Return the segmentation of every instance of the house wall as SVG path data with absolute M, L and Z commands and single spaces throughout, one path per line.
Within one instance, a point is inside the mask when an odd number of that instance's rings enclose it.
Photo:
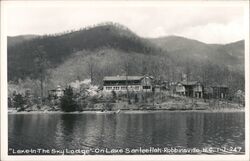
M 194 97 L 199 98 L 203 98 L 203 95 L 204 91 L 202 85 L 199 84 L 195 86 L 193 90 L 194 91 L 193 96 Z
M 195 91 L 193 92 L 202 92 L 203 90 L 202 86 L 200 85 L 196 85 L 198 86 L 195 86 L 193 90 Z
M 57 90 L 56 93 L 57 96 L 59 97 L 63 96 L 64 92 L 63 90 Z
M 176 93 L 183 94 L 181 93 L 185 94 L 186 91 L 184 86 L 181 84 L 177 84 L 176 89 Z
M 130 91 L 139 92 L 139 91 L 148 92 L 152 91 L 152 79 L 150 77 L 146 77 L 141 80 L 137 80 L 133 81 L 129 80 L 130 81 L 104 81 L 103 91 L 106 92 L 110 92 L 114 91 L 119 92 L 125 92 L 127 91 L 126 87 L 128 86 L 128 90 Z M 128 85 L 125 84 L 127 83 Z
M 228 94 L 228 88 L 222 87 L 213 87 L 213 94 L 212 92 L 213 98 L 221 98 L 222 99 L 227 98 Z
M 141 80 L 141 84 L 142 88 L 141 90 L 144 92 L 151 92 L 152 90 L 152 79 L 149 77 L 145 77 Z
M 185 87 L 183 86 L 177 86 L 176 88 L 176 92 L 185 92 Z
M 53 96 L 62 97 L 64 95 L 64 91 L 62 90 L 50 90 L 49 93 L 49 95 Z
M 190 97 L 194 97 L 201 98 L 203 97 L 203 89 L 202 85 L 199 84 L 195 85 L 183 85 L 180 83 L 178 83 L 176 87 L 176 93 L 181 95 L 185 95 Z
M 120 92 L 126 92 L 127 90 L 126 86 L 116 85 L 112 85 L 114 86 L 104 86 L 103 89 L 104 92 L 113 92 L 111 91 Z M 128 85 L 128 90 L 131 91 L 136 91 L 134 92 L 140 91 L 142 90 L 142 86 L 140 85 Z

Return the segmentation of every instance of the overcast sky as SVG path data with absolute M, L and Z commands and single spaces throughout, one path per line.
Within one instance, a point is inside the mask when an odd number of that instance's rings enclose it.
M 118 7 L 90 6 L 86 7 L 82 6 L 48 7 L 29 7 L 12 7 L 7 9 L 7 32 L 9 36 L 28 34 L 45 34 L 62 32 L 68 30 L 81 28 L 103 22 L 110 21 L 116 22 L 126 26 L 140 36 L 145 37 L 158 37 L 172 35 L 182 36 L 202 41 L 208 43 L 227 43 L 244 39 L 244 10 L 240 7 L 200 7 L 184 6 L 186 7 L 175 6 L 168 7 L 164 6 L 152 7 L 128 6 Z

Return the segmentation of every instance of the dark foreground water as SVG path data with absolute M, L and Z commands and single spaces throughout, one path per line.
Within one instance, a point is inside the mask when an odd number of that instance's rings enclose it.
M 79 155 L 86 154 L 208 154 L 244 154 L 245 150 L 245 130 L 244 125 L 245 121 L 243 112 L 229 113 L 183 112 L 155 112 L 153 113 L 131 113 L 109 114 L 9 114 L 8 123 L 8 130 L 9 154 L 36 155 L 51 154 L 55 155 L 68 154 L 75 154 Z

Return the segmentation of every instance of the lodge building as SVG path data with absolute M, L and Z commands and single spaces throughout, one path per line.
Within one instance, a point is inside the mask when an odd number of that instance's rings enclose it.
M 184 81 L 180 82 L 177 82 L 176 88 L 176 92 L 177 94 L 190 97 L 203 98 L 204 88 L 202 84 L 198 81 Z
M 112 92 L 110 91 L 121 92 L 131 91 L 138 92 L 143 92 L 152 91 L 153 87 L 152 88 L 153 77 L 145 75 L 146 76 L 108 76 L 104 77 L 103 82 L 103 91 L 106 92 Z
M 215 84 L 211 85 L 205 88 L 205 94 L 206 98 L 223 99 L 229 98 L 228 97 L 229 93 L 229 89 L 228 86 L 219 84 Z

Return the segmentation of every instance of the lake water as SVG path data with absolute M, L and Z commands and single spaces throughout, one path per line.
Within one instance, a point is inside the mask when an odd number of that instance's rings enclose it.
M 18 150 L 35 149 L 31 154 L 37 155 L 46 154 L 55 154 L 59 155 L 64 154 L 97 154 L 201 154 L 205 153 L 220 154 L 244 154 L 245 150 L 245 130 L 244 126 L 245 122 L 244 116 L 245 112 L 214 113 L 210 112 L 179 112 L 157 112 L 106 114 L 97 114 L 93 113 L 83 114 L 9 114 L 8 121 L 8 131 L 9 155 L 16 154 Z M 44 149 L 44 153 L 39 152 L 38 149 Z M 21 155 L 26 153 L 17 153 Z

